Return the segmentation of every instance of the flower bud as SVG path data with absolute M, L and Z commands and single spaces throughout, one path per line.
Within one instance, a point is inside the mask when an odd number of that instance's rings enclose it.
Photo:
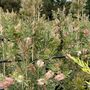
M 32 44 L 32 38 L 30 37 L 26 37 L 28 38 L 25 38 L 26 45 L 28 45 L 28 46 Z
M 79 56 L 83 53 L 80 51 L 78 51 L 77 54 Z
M 44 62 L 42 60 L 38 60 L 36 63 L 36 65 L 40 68 L 44 66 Z
M 22 83 L 24 80 L 24 76 L 23 75 L 19 75 L 16 79 L 16 80 L 18 83 Z

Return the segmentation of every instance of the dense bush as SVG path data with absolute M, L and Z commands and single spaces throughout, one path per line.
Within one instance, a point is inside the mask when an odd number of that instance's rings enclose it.
M 7 9 L 9 12 L 12 12 L 12 10 L 15 12 L 19 12 L 19 11 L 21 7 L 21 0 L 0 0 L 0 8 L 1 6 L 6 13 Z
M 88 0 L 87 0 L 86 5 L 85 9 L 86 7 L 86 14 L 89 15 L 89 19 L 90 17 L 90 6 L 89 8 L 90 4 L 90 1 Z
M 54 20 L 50 21 L 45 19 L 45 17 L 40 17 L 40 12 L 42 5 L 42 0 L 28 0 L 25 2 L 27 0 L 22 0 L 22 7 L 20 11 L 20 15 L 13 12 L 9 13 L 9 12 L 6 13 L 1 10 L 0 11 L 0 63 L 1 66 L 0 71 L 0 88 L 3 87 L 6 89 L 9 88 L 9 90 L 89 90 L 90 88 L 86 82 L 86 81 L 90 82 L 90 76 L 89 74 L 85 75 L 87 74 L 81 70 L 78 65 L 71 61 L 72 58 L 67 58 L 67 54 L 70 54 L 74 56 L 79 58 L 86 63 L 88 62 L 88 65 L 90 65 L 89 59 L 90 59 L 90 30 L 90 23 L 87 17 L 82 13 L 84 9 L 83 6 L 77 9 L 78 8 L 73 6 L 76 5 L 81 5 L 81 1 L 77 4 L 76 2 L 72 3 L 75 5 L 71 6 L 70 11 L 71 13 L 74 9 L 75 10 L 75 14 L 69 13 L 66 18 L 66 16 L 64 10 L 60 9 L 56 10 L 58 11 L 53 11 L 53 14 Z M 72 59 L 77 63 L 76 59 Z M 73 16 L 77 17 L 78 18 L 73 18 Z

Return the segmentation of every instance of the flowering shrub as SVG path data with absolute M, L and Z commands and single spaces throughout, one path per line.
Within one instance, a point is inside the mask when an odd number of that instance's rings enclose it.
M 81 59 L 82 60 L 89 63 L 90 56 L 89 51 L 90 47 L 90 27 L 88 17 L 87 18 L 84 14 L 80 15 L 81 11 L 75 14 L 78 17 L 74 18 L 73 17 L 71 13 L 67 16 L 65 16 L 64 11 L 58 9 L 56 13 L 53 12 L 53 14 L 54 20 L 50 21 L 46 20 L 45 17 L 40 17 L 39 7 L 37 6 L 41 5 L 41 0 L 37 2 L 33 1 L 30 5 L 33 7 L 29 7 L 28 4 L 31 2 L 27 3 L 26 4 L 24 0 L 23 1 L 23 7 L 19 14 L 13 13 L 15 12 L 9 13 L 10 12 L 5 13 L 0 8 L 0 66 L 1 64 L 0 73 L 2 73 L 4 77 L 5 78 L 0 78 L 0 81 L 4 83 L 1 83 L 0 84 L 3 88 L 5 83 L 5 87 L 5 88 L 9 88 L 9 90 L 43 90 L 62 90 L 60 89 L 67 90 L 85 90 L 85 88 L 88 90 L 89 88 L 85 82 L 85 80 L 89 81 L 90 75 L 86 74 L 78 68 L 80 67 L 75 64 L 75 63 L 70 62 L 70 59 L 67 59 L 67 54 L 70 54 Z M 80 63 L 81 67 L 84 63 Z M 31 9 L 33 13 L 29 12 Z

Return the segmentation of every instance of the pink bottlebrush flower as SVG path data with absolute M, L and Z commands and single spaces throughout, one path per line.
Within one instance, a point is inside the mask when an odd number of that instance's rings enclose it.
M 41 78 L 37 80 L 37 84 L 39 85 L 43 85 L 46 84 L 46 80 L 43 78 Z
M 14 82 L 14 79 L 10 77 L 6 77 L 5 80 L 9 82 L 11 84 L 15 83 Z
M 4 87 L 6 88 L 10 86 L 14 83 L 14 80 L 10 77 L 5 77 L 5 81 L 3 83 Z
M 62 73 L 59 74 L 54 77 L 55 80 L 60 81 L 64 79 L 65 77 L 66 76 Z
M 84 35 L 87 36 L 90 34 L 89 30 L 87 29 L 86 28 L 83 32 Z
M 3 84 L 4 88 L 6 88 L 10 86 L 10 82 L 6 81 L 4 81 Z
M 53 77 L 54 76 L 54 72 L 50 70 L 45 74 L 45 79 L 47 80 Z
M 0 88 L 2 88 L 3 90 L 4 86 L 3 82 L 0 82 Z
M 14 80 L 10 77 L 5 77 L 5 80 L 1 82 L 0 83 L 0 88 L 6 88 L 10 86 L 14 83 Z

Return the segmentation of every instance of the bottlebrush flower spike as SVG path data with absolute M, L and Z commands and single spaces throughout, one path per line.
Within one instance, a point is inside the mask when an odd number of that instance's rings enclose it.
M 83 32 L 84 35 L 87 36 L 90 34 L 89 30 L 87 29 L 86 28 Z
M 33 65 L 35 64 L 30 63 L 27 68 L 28 68 L 29 71 L 33 74 L 35 74 L 36 70 L 35 66 Z
M 59 74 L 54 77 L 55 80 L 60 81 L 64 79 L 65 77 L 66 76 L 62 73 Z
M 46 80 L 43 78 L 41 78 L 37 80 L 37 84 L 39 85 L 43 85 L 46 84 Z
M 54 72 L 50 70 L 45 74 L 45 79 L 47 80 L 53 77 L 54 76 Z
M 0 88 L 3 88 L 4 89 L 9 87 L 14 83 L 14 79 L 10 77 L 4 77 L 6 78 L 2 81 L 0 81 Z
M 3 89 L 4 87 L 4 86 L 3 82 L 0 82 L 0 89 Z

